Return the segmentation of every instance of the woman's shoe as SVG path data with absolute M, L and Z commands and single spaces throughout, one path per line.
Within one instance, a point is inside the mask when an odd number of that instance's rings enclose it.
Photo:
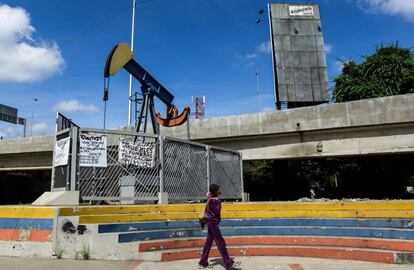
M 199 264 L 198 269 L 211 269 L 214 267 L 212 265 L 202 266 L 204 265 L 200 265 Z
M 235 261 L 231 267 L 229 268 L 225 268 L 228 270 L 235 270 L 240 268 L 238 268 L 241 264 L 241 262 L 240 261 Z

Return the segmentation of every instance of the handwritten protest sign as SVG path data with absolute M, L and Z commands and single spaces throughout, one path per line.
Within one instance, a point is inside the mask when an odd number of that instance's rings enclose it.
M 70 142 L 69 138 L 70 137 L 66 138 L 56 141 L 55 150 L 55 167 L 60 166 L 67 165 L 68 163 L 69 150 Z
M 107 167 L 107 137 L 104 135 L 86 135 L 82 134 L 80 137 L 80 151 L 79 166 L 84 167 Z
M 125 139 L 120 138 L 119 145 L 119 151 L 118 160 L 121 164 L 130 165 L 134 165 L 143 168 L 151 168 L 154 166 L 153 157 L 154 145 L 150 143 L 146 143 L 140 142 L 134 143 L 133 141 L 129 141 Z

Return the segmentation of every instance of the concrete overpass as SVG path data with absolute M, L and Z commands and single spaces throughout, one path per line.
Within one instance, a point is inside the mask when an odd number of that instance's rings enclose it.
M 330 104 L 287 110 L 218 117 L 200 120 L 191 120 L 190 125 L 190 136 L 191 140 L 234 149 L 242 150 L 244 160 L 265 159 L 288 159 L 361 155 L 414 153 L 414 94 L 364 100 L 334 104 Z M 21 138 L 0 141 L 0 171 L 11 170 L 41 170 L 50 169 L 52 164 L 53 136 Z M 187 138 L 187 126 L 183 126 L 170 129 L 161 129 L 162 134 L 182 138 Z
M 199 142 L 241 150 L 245 160 L 266 159 L 286 159 L 364 155 L 410 153 L 414 153 L 414 94 L 404 95 L 355 101 L 351 102 L 327 104 L 317 106 L 278 111 L 220 117 L 201 120 L 194 120 L 190 122 L 191 131 L 190 138 Z M 178 127 L 171 129 L 162 129 L 163 134 L 171 136 L 183 138 L 187 137 L 186 127 Z

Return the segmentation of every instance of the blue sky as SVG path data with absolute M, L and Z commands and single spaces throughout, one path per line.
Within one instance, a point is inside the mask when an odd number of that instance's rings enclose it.
M 60 111 L 71 118 L 81 126 L 103 128 L 103 70 L 107 55 L 113 46 L 120 42 L 130 42 L 132 0 L 73 0 L 69 1 L 57 0 L 17 0 L 0 2 L 0 103 L 18 108 L 20 116 L 28 119 L 28 134 L 41 135 L 53 133 L 56 110 Z M 191 96 L 207 94 L 206 117 L 274 110 L 273 77 L 271 55 L 268 49 L 269 37 L 267 13 L 258 16 L 258 9 L 267 10 L 267 1 L 255 0 L 137 0 L 135 43 L 135 58 L 175 96 L 175 103 L 180 109 L 191 103 Z M 340 73 L 340 59 L 361 61 L 361 56 L 372 53 L 376 44 L 397 42 L 404 47 L 412 47 L 414 43 L 414 0 L 327 0 L 303 1 L 297 0 L 293 2 L 308 2 L 320 4 L 327 55 L 328 75 L 332 79 Z M 107 127 L 126 126 L 127 119 L 128 75 L 123 71 L 111 79 L 110 99 L 108 105 Z M 0 137 L 22 136 L 22 127 L 2 122 L 0 126 Z M 260 75 L 260 107 L 256 91 L 256 70 Z M 158 103 L 157 111 L 164 112 L 164 107 Z M 259 16 L 263 21 L 259 24 L 254 23 Z M 138 90 L 139 86 L 136 82 L 133 87 Z

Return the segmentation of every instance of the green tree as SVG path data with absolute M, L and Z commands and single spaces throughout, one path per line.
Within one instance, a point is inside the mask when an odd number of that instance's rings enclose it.
M 410 93 L 414 93 L 414 55 L 411 49 L 405 48 L 400 48 L 397 43 L 385 47 L 383 46 L 378 47 L 373 55 L 369 56 L 364 56 L 365 61 L 359 64 L 353 61 L 343 63 L 342 74 L 335 79 L 335 86 L 333 89 L 333 97 L 336 102 L 343 102 L 362 99 L 372 98 Z

